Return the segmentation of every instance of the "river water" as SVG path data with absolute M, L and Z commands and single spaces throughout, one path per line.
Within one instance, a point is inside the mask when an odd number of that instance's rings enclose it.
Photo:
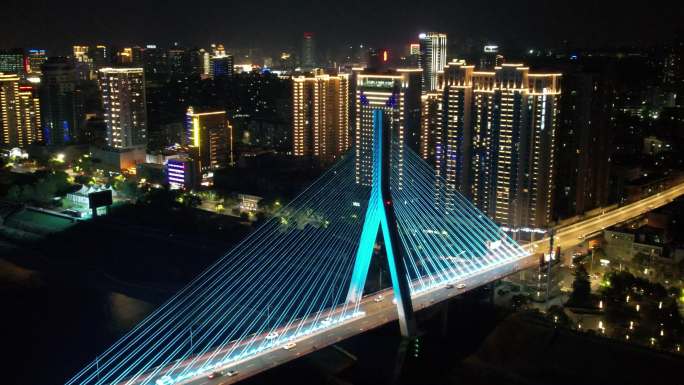
M 3 350 L 8 353 L 5 357 L 2 384 L 40 385 L 62 384 L 94 357 L 153 310 L 156 305 L 118 293 L 95 288 L 76 278 L 62 274 L 36 272 L 0 258 L 0 296 L 2 307 L 0 326 Z

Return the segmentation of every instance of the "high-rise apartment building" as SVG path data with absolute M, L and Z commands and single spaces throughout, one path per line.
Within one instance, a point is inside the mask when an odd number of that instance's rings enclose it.
M 459 191 L 470 198 L 476 206 L 502 225 L 513 227 L 545 227 L 551 220 L 554 171 L 554 147 L 557 122 L 560 74 L 537 74 L 520 64 L 505 64 L 490 71 L 479 71 L 462 61 L 452 61 L 444 69 L 443 89 L 424 97 L 422 134 L 421 155 L 427 159 L 434 159 L 436 170 L 446 183 L 447 191 Z M 445 201 L 448 208 L 451 197 L 445 196 Z
M 302 47 L 301 64 L 302 70 L 306 71 L 310 71 L 316 67 L 315 50 L 314 37 L 313 33 L 308 32 L 303 34 Z
M 556 214 L 560 217 L 568 217 L 580 214 L 592 209 L 607 205 L 609 200 L 609 170 L 613 153 L 612 140 L 614 108 L 615 90 L 612 67 L 601 64 L 597 66 L 588 66 L 572 69 L 564 73 L 557 144 L 559 165 L 556 181 Z
M 105 121 L 107 128 L 107 145 L 113 148 L 123 149 L 147 145 L 147 123 L 144 70 L 140 68 L 104 68 L 99 70 L 99 85 L 103 104 Z
M 196 156 L 199 163 L 199 168 L 202 173 L 233 164 L 233 130 L 227 118 L 226 111 L 222 110 L 203 111 L 203 112 L 196 111 L 193 107 L 189 107 L 186 114 L 186 125 L 187 141 L 191 147 L 195 148 L 197 152 Z
M 420 33 L 419 38 L 420 49 L 419 62 L 420 68 L 423 69 L 423 81 L 422 90 L 425 92 L 434 90 L 438 88 L 438 74 L 445 66 L 447 62 L 447 35 L 443 33 L 431 32 L 426 33 Z
M 41 125 L 40 103 L 38 99 L 35 95 L 35 89 L 31 86 L 24 86 L 20 85 L 20 79 L 19 75 L 13 74 L 6 74 L 0 73 L 0 145 L 10 147 L 24 147 L 34 142 L 42 140 Z
M 355 148 L 356 154 L 355 175 L 357 183 L 368 186 L 372 185 L 373 147 L 374 143 L 373 114 L 374 110 L 382 110 L 384 127 L 391 130 L 392 146 L 394 152 L 392 159 L 399 178 L 398 185 L 401 186 L 403 179 L 403 172 L 404 148 L 407 139 L 406 116 L 409 110 L 419 109 L 420 97 L 418 92 L 418 100 L 414 101 L 410 95 L 415 95 L 414 89 L 420 89 L 420 71 L 412 70 L 400 70 L 381 74 L 364 72 L 356 74 L 355 120 Z
M 42 113 L 43 131 L 46 143 L 51 144 L 63 144 L 74 140 L 80 133 L 80 128 L 84 123 L 85 119 L 82 104 L 81 96 L 77 88 L 77 75 L 76 70 L 72 62 L 64 58 L 51 58 L 41 66 L 42 78 L 40 90 L 40 96 Z
M 315 156 L 325 163 L 332 162 L 349 149 L 350 145 L 349 114 L 349 76 L 345 74 L 331 75 L 320 74 L 312 76 L 301 76 L 293 78 L 293 152 L 295 156 Z

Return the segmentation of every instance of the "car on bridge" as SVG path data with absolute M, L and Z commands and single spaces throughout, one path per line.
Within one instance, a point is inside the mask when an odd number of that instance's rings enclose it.
M 294 349 L 296 347 L 296 343 L 292 342 L 288 343 L 283 346 L 283 349 L 288 350 Z
M 206 377 L 209 379 L 213 379 L 218 378 L 223 376 L 223 372 L 218 371 L 214 371 L 216 372 L 213 372 Z
M 267 340 L 271 340 L 277 338 L 279 335 L 279 333 L 274 331 L 269 333 L 268 333 L 265 338 Z

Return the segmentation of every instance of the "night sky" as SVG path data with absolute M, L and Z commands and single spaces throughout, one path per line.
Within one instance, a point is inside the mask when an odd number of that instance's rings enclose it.
M 519 47 L 558 46 L 560 41 L 567 40 L 575 47 L 600 47 L 606 45 L 629 44 L 645 45 L 670 40 L 684 17 L 684 1 L 550 0 L 475 0 L 395 1 L 353 0 L 332 2 L 259 0 L 238 2 L 226 0 L 170 0 L 166 1 L 90 0 L 3 0 L 0 28 L 0 47 L 44 47 L 57 54 L 65 52 L 74 43 L 127 45 L 154 43 L 164 45 L 177 41 L 186 46 L 205 46 L 210 42 L 224 42 L 227 47 L 262 47 L 268 49 L 296 47 L 303 31 L 315 32 L 319 47 L 356 43 L 393 47 L 414 39 L 418 32 L 425 30 L 446 31 L 451 39 L 487 40 Z

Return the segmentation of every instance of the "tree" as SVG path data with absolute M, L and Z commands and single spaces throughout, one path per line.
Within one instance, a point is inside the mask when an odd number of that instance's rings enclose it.
M 568 303 L 574 306 L 589 306 L 591 297 L 591 285 L 588 273 L 583 265 L 579 265 L 575 272 L 574 277 L 573 285 L 573 290 L 570 296 Z

